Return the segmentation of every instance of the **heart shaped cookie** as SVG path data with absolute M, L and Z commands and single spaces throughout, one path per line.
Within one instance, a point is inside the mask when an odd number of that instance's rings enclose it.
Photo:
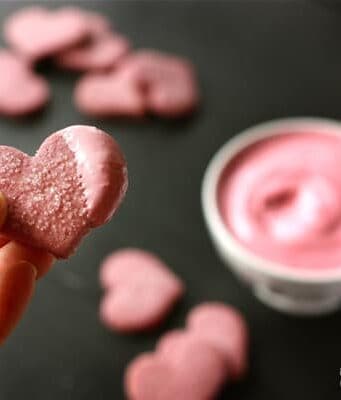
M 4 35 L 7 42 L 11 46 L 20 54 L 26 57 L 28 60 L 35 61 L 54 54 L 64 49 L 74 45 L 87 38 L 89 33 L 88 20 L 80 10 L 72 7 L 66 7 L 55 10 L 48 10 L 42 7 L 30 7 L 19 10 L 8 18 L 4 26 Z
M 8 214 L 3 233 L 26 244 L 44 249 L 59 258 L 66 258 L 72 253 L 82 238 L 91 229 L 108 221 L 122 200 L 127 187 L 127 173 L 125 160 L 116 142 L 107 134 L 94 127 L 84 126 L 71 126 L 53 134 L 44 141 L 33 158 L 14 148 L 0 145 L 0 189 L 5 195 L 8 201 Z
M 97 70 L 102 70 L 115 67 L 130 50 L 130 44 L 126 38 L 118 34 L 105 33 L 105 34 L 97 35 L 92 39 L 79 46 L 69 49 L 56 56 L 55 61 L 58 66 L 66 69 L 82 71 Z
M 207 400 L 215 398 L 215 397 L 228 376 L 225 363 L 220 353 L 211 346 L 195 337 L 189 335 L 177 339 L 167 345 L 167 347 L 158 347 L 155 353 L 143 354 L 131 362 L 127 369 L 125 376 L 125 386 L 128 400 Z
M 136 83 L 144 95 L 147 110 L 151 113 L 159 116 L 168 117 L 179 117 L 190 113 L 195 109 L 199 102 L 199 93 L 193 67 L 189 61 L 182 58 L 152 50 L 141 50 L 131 54 L 122 66 L 126 75 L 131 77 Z
M 198 90 L 193 68 L 187 60 L 149 50 L 142 50 L 130 55 L 121 62 L 117 70 L 107 74 L 88 76 L 81 79 L 76 86 L 75 93 L 75 102 L 77 107 L 86 114 L 96 116 L 140 116 L 148 112 L 163 117 L 180 117 L 190 113 L 197 107 L 199 100 Z
M 123 332 L 143 331 L 154 327 L 161 323 L 184 292 L 184 286 L 180 279 L 156 256 L 148 252 L 137 249 L 123 249 L 115 252 L 103 262 L 100 272 L 100 280 L 106 292 L 100 307 L 100 317 L 105 324 L 112 329 Z
M 247 369 L 248 341 L 248 330 L 245 321 L 239 312 L 232 307 L 221 303 L 216 303 L 203 303 L 193 309 L 189 314 L 187 320 L 187 325 L 189 332 L 205 340 L 217 349 L 225 357 L 230 369 L 232 378 L 236 380 L 242 378 L 245 374 Z
M 74 94 L 74 100 L 78 109 L 85 114 L 97 117 L 109 117 L 113 116 L 126 117 L 142 117 L 145 113 L 145 105 L 143 96 L 135 84 L 131 79 L 127 79 L 124 75 L 119 72 L 113 72 L 105 74 L 87 74 L 77 83 Z
M 50 94 L 48 85 L 45 79 L 35 74 L 30 68 L 25 61 L 14 54 L 6 50 L 0 50 L 0 114 L 7 116 L 20 116 L 29 114 L 35 112 L 43 107 L 48 102 Z

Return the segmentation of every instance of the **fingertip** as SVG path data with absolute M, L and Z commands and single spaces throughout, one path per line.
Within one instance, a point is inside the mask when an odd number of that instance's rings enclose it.
M 37 271 L 35 267 L 30 263 L 25 261 L 21 261 L 16 264 L 4 264 L 0 265 L 0 345 L 4 341 L 14 328 L 18 322 L 21 316 L 26 308 L 34 290 Z
M 37 268 L 31 263 L 27 261 L 19 261 L 18 263 L 9 267 L 9 269 L 13 275 L 14 275 L 21 278 L 27 278 L 32 279 L 33 283 L 36 279 L 37 275 Z
M 7 236 L 1 233 L 0 234 L 0 248 L 7 244 L 9 242 L 10 242 L 11 239 Z
M 29 258 L 25 259 L 29 261 L 35 266 L 36 270 L 36 279 L 39 279 L 45 275 L 51 268 L 54 262 L 55 258 L 49 253 L 43 250 L 32 248 L 26 251 L 30 252 L 29 253 Z
M 0 266 L 3 265 L 8 264 L 12 265 L 20 261 L 26 261 L 34 265 L 36 269 L 37 273 L 36 277 L 38 279 L 45 275 L 52 265 L 54 260 L 54 257 L 46 251 L 23 245 L 23 244 L 14 241 L 10 241 L 10 242 L 4 245 L 0 250 Z

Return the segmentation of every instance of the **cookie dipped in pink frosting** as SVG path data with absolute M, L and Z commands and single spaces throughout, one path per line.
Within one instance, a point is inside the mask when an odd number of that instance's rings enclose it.
M 53 134 L 44 141 L 33 158 L 14 148 L 0 145 L 0 189 L 8 200 L 8 217 L 2 232 L 26 244 L 44 249 L 59 258 L 66 258 L 74 251 L 81 239 L 92 228 L 102 225 L 110 219 L 122 200 L 127 188 L 127 171 L 124 157 L 118 145 L 111 136 L 93 126 L 71 126 Z
M 339 132 L 311 130 L 304 132 L 290 131 L 261 140 L 242 151 L 229 163 L 221 177 L 218 192 L 218 201 L 221 215 L 231 234 L 249 250 L 263 258 L 295 268 L 316 270 L 339 267 L 341 263 L 341 136 Z

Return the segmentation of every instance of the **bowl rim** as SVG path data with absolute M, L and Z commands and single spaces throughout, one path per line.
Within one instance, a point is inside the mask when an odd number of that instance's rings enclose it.
M 308 269 L 300 270 L 294 267 L 269 260 L 260 256 L 249 250 L 233 236 L 223 221 L 219 210 L 217 198 L 218 186 L 221 175 L 227 164 L 240 152 L 251 145 L 272 136 L 283 134 L 290 134 L 290 130 L 294 130 L 293 134 L 306 132 L 308 127 L 312 132 L 317 129 L 319 133 L 334 134 L 341 135 L 341 122 L 333 119 L 314 117 L 292 117 L 288 118 L 276 119 L 255 125 L 242 131 L 228 141 L 214 154 L 205 171 L 203 178 L 201 190 L 201 203 L 205 222 L 211 235 L 221 249 L 228 253 L 240 262 L 240 269 L 247 269 L 259 274 L 260 273 L 270 278 L 276 278 L 294 283 L 315 284 L 330 284 L 341 283 L 341 267 L 329 268 L 322 270 L 312 270 Z

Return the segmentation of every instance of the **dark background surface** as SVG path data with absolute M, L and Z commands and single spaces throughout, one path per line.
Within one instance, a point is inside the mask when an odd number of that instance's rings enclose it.
M 0 400 L 89 400 L 124 399 L 122 381 L 125 366 L 138 353 L 152 349 L 160 333 L 174 327 L 181 326 L 188 309 L 203 300 L 220 300 L 237 306 L 244 314 L 250 326 L 252 337 L 250 371 L 248 378 L 242 384 L 226 388 L 219 399 L 285 400 L 289 399 L 330 400 L 341 398 L 339 370 L 341 366 L 341 313 L 317 319 L 299 319 L 278 314 L 259 303 L 246 288 L 242 287 L 216 257 L 203 224 L 199 198 L 202 175 L 211 156 L 227 139 L 248 126 L 272 118 L 301 115 L 341 118 L 341 7 L 336 7 L 332 1 L 228 1 L 220 2 L 160 1 L 156 2 L 143 1 L 110 2 L 81 2 L 88 8 L 100 11 L 111 17 L 116 27 L 131 38 L 136 47 L 151 47 L 187 56 L 197 67 L 203 95 L 203 107 L 192 120 L 173 122 L 154 119 L 144 122 L 114 121 L 96 121 L 80 116 L 73 107 L 71 96 L 76 74 L 66 74 L 49 67 L 43 69 L 52 86 L 53 101 L 42 115 L 23 121 L 0 120 L 0 142 L 32 153 L 49 133 L 71 124 L 95 124 L 113 134 L 123 147 L 129 163 L 130 187 L 126 201 L 113 221 L 86 239 L 76 255 L 67 262 L 58 262 L 48 276 L 39 283 L 33 302 L 14 334 L 0 351 Z M 184 299 L 164 326 L 153 335 L 120 336 L 107 331 L 98 321 L 97 310 L 101 294 L 97 281 L 98 264 L 110 251 L 123 246 L 138 246 L 157 252 L 186 282 L 188 290 Z M 1 22 L 16 8 L 30 3 L 14 1 L 0 1 Z

